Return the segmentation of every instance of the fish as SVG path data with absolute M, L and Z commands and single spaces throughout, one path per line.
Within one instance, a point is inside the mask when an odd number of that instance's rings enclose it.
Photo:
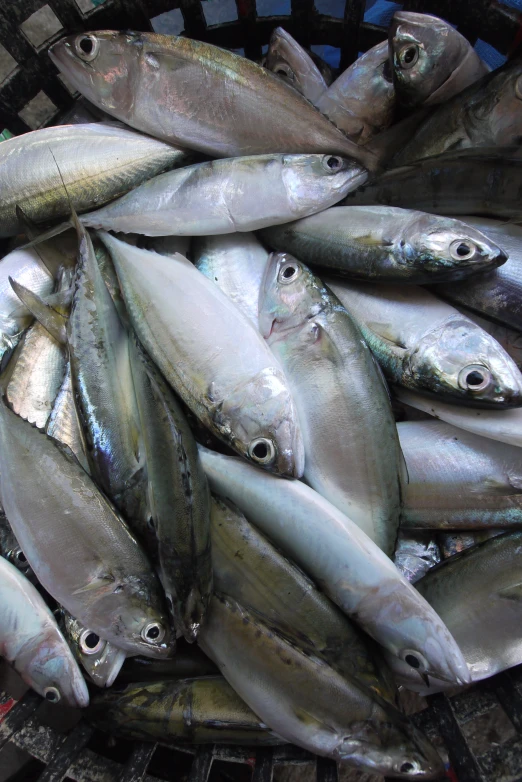
M 241 699 L 223 677 L 215 675 L 211 677 L 132 683 L 123 689 L 115 688 L 93 694 L 86 718 L 99 729 L 127 739 L 154 742 L 164 745 L 222 743 L 236 745 L 267 746 L 287 743 L 267 727 Z
M 93 683 L 99 687 L 112 687 L 126 658 L 126 653 L 113 644 L 101 639 L 96 633 L 85 627 L 68 612 L 61 608 L 61 622 L 63 626 L 63 632 L 76 659 L 86 672 Z
M 473 682 L 480 681 L 518 664 L 522 661 L 522 648 L 519 631 L 521 607 L 521 574 L 522 531 L 511 531 L 490 539 L 451 558 L 427 574 L 415 585 L 447 623 L 458 640 L 471 672 Z M 422 694 L 431 694 L 447 689 L 446 682 L 431 680 L 429 691 L 419 677 L 413 676 L 400 661 L 392 660 L 392 664 L 399 684 Z
M 105 232 L 99 235 L 112 256 L 132 324 L 141 343 L 167 380 L 191 410 L 219 439 L 258 466 L 291 477 L 301 477 L 304 467 L 303 445 L 295 406 L 283 372 L 262 337 L 252 324 L 218 287 L 181 256 L 171 258 L 124 244 Z M 241 335 L 241 361 L 237 362 L 238 336 Z
M 310 56 L 287 31 L 280 27 L 276 27 L 271 35 L 264 65 L 269 70 L 277 75 L 299 92 L 313 104 L 317 106 L 317 100 L 328 87 L 318 67 Z
M 481 409 L 445 402 L 435 396 L 428 397 L 408 389 L 396 386 L 393 390 L 395 396 L 402 402 L 418 410 L 422 410 L 432 416 L 453 425 L 458 428 L 488 438 L 519 447 L 522 447 L 522 412 L 521 408 L 503 409 Z
M 320 592 L 305 574 L 273 546 L 265 536 L 255 528 L 233 504 L 214 495 L 211 506 L 212 558 L 214 573 L 214 590 L 231 597 L 258 614 L 272 627 L 278 628 L 286 637 L 293 638 L 297 644 L 324 659 L 338 671 L 359 680 L 369 689 L 393 704 L 395 699 L 395 686 L 387 682 L 382 660 L 376 658 L 366 638 L 328 598 Z
M 0 169 L 2 173 L 2 200 L 0 206 L 0 237 L 13 236 L 25 229 L 16 212 L 17 205 L 32 220 L 38 223 L 64 218 L 70 214 L 70 198 L 77 212 L 88 211 L 119 196 L 166 169 L 185 164 L 189 159 L 188 153 L 172 145 L 142 135 L 116 124 L 90 123 L 45 128 L 10 138 L 0 146 Z
M 399 524 L 400 502 L 399 474 L 401 467 L 401 457 L 398 438 L 387 389 L 378 366 L 357 325 L 337 299 L 305 265 L 287 253 L 273 253 L 268 265 L 260 299 L 260 329 L 284 370 L 294 397 L 303 436 L 305 455 L 304 481 L 354 522 L 389 556 L 393 551 Z
M 70 362 L 67 358 L 64 377 L 55 399 L 45 430 L 48 436 L 67 446 L 85 471 L 90 474 L 90 469 L 87 457 L 87 446 L 84 432 L 80 424 L 74 396 L 71 373 Z
M 522 227 L 484 218 L 468 217 L 463 219 L 486 234 L 493 241 L 499 243 L 508 255 L 507 261 L 499 268 L 471 277 L 464 282 L 448 285 L 437 285 L 430 289 L 439 296 L 458 306 L 462 305 L 511 329 L 522 331 Z
M 459 649 L 437 616 L 381 550 L 347 517 L 315 491 L 300 481 L 282 481 L 235 457 L 224 456 L 200 446 L 200 453 L 211 491 L 233 502 L 264 535 L 312 579 L 319 589 L 381 645 L 423 672 L 456 682 L 465 682 L 470 678 Z
M 0 556 L 0 653 L 10 663 L 28 685 L 50 703 L 63 703 L 76 708 L 85 708 L 89 702 L 89 694 L 81 672 L 52 614 L 44 600 L 32 584 L 20 573 L 18 569 L 4 558 Z
M 394 119 L 396 103 L 396 98 L 391 69 L 389 63 L 388 42 L 385 41 L 373 47 L 363 54 L 331 84 L 329 88 L 321 94 L 315 104 L 320 111 L 328 117 L 335 125 L 360 144 L 364 145 L 377 134 L 389 127 Z
M 447 22 L 435 16 L 399 10 L 394 14 L 389 30 L 389 45 L 393 68 L 393 78 L 398 98 L 404 106 L 432 105 L 447 101 L 488 72 L 487 68 L 466 38 Z
M 406 165 L 414 161 L 444 153 L 449 150 L 457 150 L 466 148 L 515 146 L 522 141 L 520 128 L 522 120 L 522 62 L 516 59 L 510 61 L 500 68 L 486 75 L 446 102 L 431 113 L 393 159 L 391 165 L 396 166 Z
M 196 442 L 174 393 L 137 342 L 133 338 L 130 348 L 130 363 L 139 414 L 147 476 L 148 523 L 155 540 L 154 560 L 158 563 L 161 581 L 176 629 L 191 643 L 195 640 L 206 611 L 212 587 L 209 493 L 206 477 L 199 458 Z
M 183 37 L 134 32 L 97 31 L 64 37 L 48 49 L 51 60 L 72 85 L 94 104 L 128 125 L 172 144 L 178 144 L 217 158 L 274 153 L 315 153 L 336 154 L 353 157 L 369 169 L 373 162 L 373 154 L 360 149 L 295 90 L 261 66 L 245 58 L 207 43 Z M 266 128 L 266 117 L 270 117 L 270 133 Z
M 252 232 L 219 236 L 197 237 L 193 243 L 193 260 L 195 267 L 211 280 L 215 282 L 249 319 L 257 330 L 259 318 L 259 295 L 267 264 L 269 253 Z
M 192 239 L 188 236 L 164 236 L 160 237 L 140 237 L 140 241 L 139 246 L 149 250 L 154 251 L 167 256 L 173 256 L 180 254 L 187 258 L 191 259 L 191 249 Z
M 389 170 L 369 183 L 350 194 L 338 205 L 382 205 L 417 209 L 424 212 L 457 216 L 464 215 L 473 215 L 519 221 L 522 215 L 519 194 L 522 183 L 522 157 L 519 147 L 493 148 L 480 147 L 453 151 Z
M 381 206 L 335 206 L 319 213 L 296 221 L 263 229 L 260 236 L 274 249 L 291 253 L 304 262 L 322 267 L 352 278 L 382 282 L 427 283 L 443 280 L 457 280 L 468 277 L 483 270 L 494 269 L 507 261 L 507 254 L 496 243 L 497 239 L 489 237 L 485 232 L 454 219 L 411 210 Z
M 397 568 L 411 583 L 415 583 L 427 573 L 431 568 L 440 563 L 441 557 L 439 546 L 435 538 L 436 533 L 423 530 L 413 530 L 408 528 L 399 531 L 393 560 Z
M 470 433 L 442 421 L 402 421 L 397 428 L 408 471 L 409 481 L 402 489 L 403 506 L 400 526 L 408 528 L 450 529 L 482 529 L 486 527 L 509 527 L 522 525 L 522 452 L 520 448 Z
M 516 331 L 500 324 L 479 316 L 477 313 L 462 307 L 455 307 L 461 312 L 478 325 L 494 338 L 514 361 L 519 370 L 522 368 L 522 341 L 520 331 Z
M 2 398 L 0 402 L 0 490 L 6 515 L 34 573 L 47 592 L 83 624 L 98 635 L 130 653 L 164 657 L 169 655 L 169 631 L 157 580 L 146 557 L 126 525 L 73 456 L 60 444 L 11 411 Z
M 446 402 L 455 402 L 474 407 L 488 407 L 503 408 L 516 407 L 522 405 L 522 376 L 515 363 L 490 335 L 459 312 L 424 289 L 411 286 L 406 290 L 398 285 L 374 286 L 368 283 L 324 280 L 360 326 L 362 333 L 389 382 L 426 394 L 433 395 Z
M 118 684 L 165 681 L 171 679 L 199 678 L 218 675 L 219 671 L 215 665 L 199 648 L 196 644 L 183 648 L 183 639 L 178 639 L 176 646 L 176 653 L 173 658 L 162 660 L 154 660 L 150 658 L 138 656 L 126 658 L 125 662 L 118 676 Z
M 126 233 L 135 232 L 148 236 L 182 235 L 201 236 L 249 231 L 305 216 L 329 207 L 342 199 L 348 192 L 366 181 L 368 172 L 356 163 L 334 155 L 277 155 L 273 154 L 209 161 L 162 174 L 142 184 L 126 195 L 95 211 L 83 215 L 79 218 L 84 226 Z M 70 226 L 71 222 L 66 222 L 41 235 L 40 241 L 53 237 Z
M 290 742 L 310 751 L 376 773 L 401 777 L 434 778 L 441 769 L 441 763 L 435 750 L 425 737 L 388 704 L 382 702 L 359 683 L 341 675 L 318 657 L 303 650 L 232 598 L 215 594 L 212 599 L 208 619 L 201 631 L 198 642 L 203 649 L 217 664 L 225 678 L 238 694 L 270 729 Z

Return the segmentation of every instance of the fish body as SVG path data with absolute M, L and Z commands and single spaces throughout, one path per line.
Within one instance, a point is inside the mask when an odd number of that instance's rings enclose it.
M 198 678 L 218 675 L 218 670 L 214 663 L 195 645 L 181 649 L 182 641 L 177 641 L 176 653 L 172 658 L 164 660 L 154 660 L 150 658 L 139 656 L 127 658 L 118 677 L 118 681 L 126 683 L 156 682 L 172 679 Z
M 33 221 L 39 222 L 63 218 L 70 214 L 69 198 L 78 212 L 86 211 L 121 195 L 147 179 L 171 167 L 185 163 L 189 157 L 185 151 L 117 125 L 95 123 L 49 127 L 11 138 L 0 149 L 0 179 L 2 190 L 2 201 L 0 205 L 0 236 L 12 236 L 25 229 L 16 216 L 17 205 Z
M 66 37 L 49 49 L 52 61 L 78 90 L 93 103 L 129 125 L 171 143 L 179 144 L 218 158 L 281 152 L 288 153 L 321 153 L 353 156 L 367 166 L 374 162 L 371 153 L 362 151 L 312 106 L 306 99 L 276 76 L 250 60 L 209 44 L 183 37 L 157 35 L 148 33 L 103 31 Z M 270 120 L 267 133 L 267 116 Z
M 302 94 L 313 104 L 317 106 L 317 101 L 323 92 L 328 89 L 327 85 L 318 67 L 310 56 L 287 31 L 279 26 L 272 32 L 265 61 L 265 67 L 277 75 Z
M 101 238 L 111 253 L 121 284 L 130 319 L 140 341 L 172 387 L 176 390 L 194 414 L 224 442 L 260 466 L 287 476 L 301 477 L 303 470 L 303 450 L 297 415 L 286 379 L 267 345 L 253 325 L 217 286 L 181 256 L 170 258 L 127 245 L 104 233 Z M 237 361 L 237 349 L 241 345 L 241 361 Z
M 272 248 L 294 254 L 299 260 L 333 270 L 337 273 L 358 279 L 388 282 L 426 283 L 446 279 L 457 280 L 483 270 L 493 269 L 506 261 L 506 253 L 496 243 L 496 237 L 491 238 L 482 231 L 457 220 L 399 208 L 376 206 L 361 207 L 335 206 L 317 214 L 289 223 L 264 229 L 260 234 Z
M 87 687 L 76 662 L 48 607 L 33 585 L 8 561 L 0 556 L 0 655 L 10 662 L 26 683 L 42 696 L 53 703 L 62 702 L 74 707 L 86 707 L 89 702 Z
M 406 529 L 400 531 L 398 537 L 393 559 L 396 566 L 399 570 L 411 583 L 415 583 L 427 573 L 430 568 L 438 564 L 441 559 L 440 550 L 435 538 L 435 533 Z
M 406 290 L 396 285 L 374 287 L 370 284 L 326 280 L 328 284 L 361 328 L 363 334 L 389 381 L 413 390 L 436 395 L 445 401 L 480 407 L 516 407 L 522 405 L 522 375 L 511 358 L 493 338 L 468 318 L 424 289 L 411 287 Z
M 111 687 L 115 680 L 126 658 L 126 653 L 113 644 L 103 640 L 97 634 L 86 628 L 68 612 L 62 609 L 62 620 L 64 634 L 75 657 L 82 666 L 93 683 L 99 687 Z
M 87 457 L 87 447 L 84 433 L 80 424 L 74 397 L 70 366 L 70 361 L 67 359 L 64 378 L 55 399 L 52 410 L 47 423 L 46 432 L 49 436 L 68 447 L 86 472 L 90 472 Z

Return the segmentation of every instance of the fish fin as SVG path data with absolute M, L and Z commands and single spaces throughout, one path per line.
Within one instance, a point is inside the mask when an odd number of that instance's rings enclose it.
M 518 602 L 518 601 L 522 601 L 522 582 L 517 583 L 501 589 L 496 592 L 497 596 L 501 598 Z
M 296 718 L 301 722 L 308 727 L 316 727 L 322 731 L 325 730 L 329 731 L 334 734 L 338 733 L 334 728 L 316 717 L 308 711 L 300 707 L 293 707 L 293 711 Z
M 55 277 L 60 268 L 67 265 L 72 265 L 72 263 L 62 252 L 58 251 L 56 247 L 48 247 L 45 243 L 45 239 L 40 227 L 35 222 L 31 220 L 19 205 L 15 207 L 17 219 L 29 241 L 23 248 L 29 247 L 36 243 L 34 248 L 43 264 L 52 277 Z
M 104 592 L 113 591 L 115 581 L 114 577 L 109 574 L 98 576 L 84 586 L 79 588 L 72 593 L 74 596 L 96 591 Z
M 398 342 L 389 324 L 378 321 L 367 321 L 366 326 L 372 331 L 392 346 L 399 349 L 404 350 L 406 349 L 402 343 Z
M 18 223 L 23 227 L 23 231 L 29 240 L 35 239 L 40 233 L 40 229 L 38 225 L 32 220 L 28 216 L 21 207 L 17 204 L 15 208 L 16 215 Z
M 35 247 L 42 243 L 59 235 L 71 228 L 73 224 L 70 220 L 68 220 L 42 233 L 19 248 L 22 249 L 27 249 Z
M 65 317 L 53 309 L 38 296 L 9 276 L 9 281 L 12 288 L 15 293 L 23 303 L 40 323 L 59 344 L 63 345 L 67 344 L 66 327 L 66 321 Z

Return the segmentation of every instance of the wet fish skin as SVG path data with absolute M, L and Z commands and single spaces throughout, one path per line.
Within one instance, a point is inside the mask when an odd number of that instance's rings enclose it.
M 216 595 L 212 598 L 208 620 L 200 632 L 199 644 L 216 663 L 227 680 L 245 701 L 271 729 L 289 741 L 317 754 L 380 773 L 430 779 L 442 768 L 437 753 L 420 732 L 410 727 L 401 715 L 359 684 L 342 676 L 317 657 L 302 650 L 236 601 L 228 597 Z M 409 768 L 409 774 L 401 773 L 401 768 Z
M 256 746 L 266 746 L 286 743 L 284 739 L 271 732 L 233 690 L 223 677 L 215 676 L 198 679 L 163 680 L 130 684 L 124 690 L 116 689 L 94 694 L 86 717 L 98 728 L 126 738 L 157 742 L 164 745 L 183 743 L 197 744 L 216 743 Z
M 242 233 L 219 236 L 199 237 L 193 241 L 193 261 L 197 269 L 217 284 L 220 288 L 242 311 L 251 321 L 257 330 L 259 317 L 259 296 L 269 254 L 253 233 Z
M 272 253 L 260 298 L 260 329 L 284 370 L 294 397 L 301 425 L 305 450 L 305 481 L 353 521 L 389 556 L 393 551 L 399 523 L 400 503 L 399 475 L 401 458 L 396 428 L 385 383 L 359 328 L 337 299 L 305 265 L 286 253 Z
M 98 31 L 64 38 L 49 49 L 51 59 L 69 81 L 93 103 L 129 125 L 171 143 L 178 143 L 214 157 L 229 157 L 280 152 L 340 154 L 353 157 L 369 168 L 373 163 L 373 154 L 360 149 L 311 106 L 306 99 L 270 72 L 248 59 L 206 43 L 182 37 L 133 32 Z M 80 44 L 84 38 L 93 51 L 85 57 Z M 270 133 L 266 132 L 266 116 L 270 116 Z M 193 110 L 196 102 L 199 111 Z
M 93 683 L 99 687 L 111 687 L 117 677 L 126 657 L 126 653 L 113 644 L 104 640 L 84 626 L 69 613 L 65 609 L 61 609 L 61 619 L 63 626 L 63 632 L 76 659 L 82 666 Z
M 440 549 L 435 539 L 435 533 L 417 530 L 401 529 L 398 535 L 393 561 L 398 569 L 411 583 L 415 583 L 421 578 L 433 567 L 441 561 Z
M 166 379 L 196 416 L 223 441 L 242 455 L 266 469 L 291 477 L 301 477 L 304 467 L 303 446 L 295 407 L 285 378 L 267 345 L 252 324 L 218 287 L 181 256 L 170 258 L 126 245 L 104 232 L 100 237 L 109 250 L 114 261 L 131 321 L 141 343 Z M 238 333 L 242 341 L 242 361 L 236 359 Z M 177 304 L 173 308 L 173 291 Z
M 309 575 L 323 592 L 372 637 L 391 652 L 403 658 L 414 654 L 423 669 L 453 681 L 466 681 L 468 676 L 460 651 L 436 615 L 403 577 L 385 554 L 349 519 L 311 488 L 298 481 L 281 481 L 235 457 L 228 457 L 200 447 L 201 458 L 212 491 L 233 501 L 272 543 Z
M 456 308 L 469 318 L 473 322 L 482 328 L 496 340 L 513 360 L 519 369 L 522 369 L 522 341 L 520 331 L 516 331 L 498 323 L 487 319 L 464 307 L 461 306 Z
M 137 232 L 146 236 L 180 235 L 199 236 L 249 231 L 311 214 L 326 208 L 341 200 L 349 191 L 367 180 L 367 171 L 352 161 L 331 155 L 283 155 L 274 154 L 208 161 L 157 176 L 121 198 L 95 211 L 81 216 L 83 225 L 114 231 Z
M 75 401 L 69 360 L 67 360 L 63 380 L 54 402 L 53 407 L 46 426 L 46 433 L 51 437 L 69 448 L 85 471 L 90 474 L 90 470 L 87 455 L 87 446 L 84 433 L 79 420 Z
M 190 642 L 194 641 L 204 619 L 212 587 L 212 575 L 209 504 L 210 500 L 207 480 L 200 461 L 196 442 L 174 394 L 141 347 L 133 338 L 130 349 L 130 361 L 140 420 L 147 475 L 147 486 L 149 521 L 154 538 L 155 558 L 159 564 L 160 577 L 176 628 Z
M 48 607 L 33 585 L 8 561 L 0 556 L 0 651 L 3 658 L 10 662 L 26 683 L 43 697 L 54 703 L 62 702 L 77 708 L 87 707 L 89 700 L 89 694 L 84 680 L 76 662 Z
M 145 657 L 127 657 L 118 677 L 118 683 L 135 683 L 164 681 L 172 679 L 198 678 L 218 675 L 218 669 L 211 660 L 204 655 L 197 645 L 186 645 L 183 649 L 183 642 L 180 638 L 177 643 L 175 656 L 167 660 L 155 660 Z
M 400 526 L 411 528 L 450 529 L 482 529 L 486 527 L 506 527 L 519 526 L 522 522 L 522 453 L 520 448 L 469 433 L 441 421 L 405 421 L 397 426 L 410 480 L 402 489 L 403 507 Z
M 79 464 L 61 445 L 13 413 L 2 400 L 0 407 L 0 487 L 6 514 L 29 563 L 43 587 L 62 605 L 95 633 L 129 652 L 164 657 L 169 654 L 169 635 L 157 580 L 145 556 L 127 527 Z
M 86 211 L 113 199 L 153 176 L 171 167 L 184 164 L 189 158 L 185 151 L 115 124 L 92 123 L 92 124 L 49 127 L 11 138 L 0 148 L 0 169 L 2 173 L 2 201 L 0 207 L 0 236 L 12 236 L 25 229 L 15 214 L 18 205 L 32 221 L 40 222 L 62 218 L 70 214 L 69 197 L 78 212 Z M 66 193 L 61 176 L 67 188 Z
M 318 67 L 310 56 L 287 31 L 280 27 L 276 27 L 272 32 L 264 65 L 269 70 L 275 73 L 287 83 L 306 97 L 312 104 L 317 105 L 317 101 L 323 92 L 328 89 L 327 85 Z
M 354 279 L 371 280 L 382 282 L 425 283 L 447 279 L 454 281 L 505 263 L 507 257 L 496 237 L 491 238 L 479 229 L 454 219 L 411 210 L 378 206 L 335 206 L 317 214 L 279 226 L 270 227 L 261 231 L 261 236 L 274 249 L 291 253 L 304 262 L 330 269 Z
M 468 41 L 449 24 L 438 17 L 400 10 L 394 14 L 389 30 L 389 49 L 392 60 L 394 81 L 399 99 L 406 106 L 431 105 L 448 100 L 488 72 L 487 67 L 480 59 Z
M 378 289 L 370 284 L 325 279 L 325 281 L 360 326 L 362 333 L 389 381 L 410 389 L 439 397 L 442 401 L 455 402 L 473 407 L 516 407 L 522 405 L 522 375 L 511 358 L 490 335 L 452 307 L 439 300 L 426 290 L 409 286 L 407 290 L 397 285 L 381 285 Z
M 375 135 L 386 129 L 393 121 L 396 103 L 396 96 L 389 63 L 388 42 L 386 41 L 371 48 L 360 57 L 334 81 L 332 85 L 319 97 L 315 105 L 323 113 L 338 127 L 360 144 L 365 144 Z

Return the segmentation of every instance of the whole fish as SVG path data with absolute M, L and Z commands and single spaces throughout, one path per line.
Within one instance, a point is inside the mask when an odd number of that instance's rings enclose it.
M 416 586 L 447 623 L 458 640 L 471 672 L 472 680 L 479 681 L 522 662 L 522 647 L 519 630 L 522 607 L 521 592 L 522 572 L 521 568 L 522 532 L 513 531 L 496 537 L 473 547 L 450 559 L 428 573 Z M 392 664 L 400 684 L 424 694 L 430 694 L 448 688 L 445 682 L 432 680 L 428 691 L 419 677 L 415 677 L 399 660 L 393 660 Z
M 380 672 L 382 665 L 377 666 L 370 647 L 356 627 L 314 585 L 301 570 L 284 557 L 243 515 L 237 508 L 214 496 L 211 507 L 212 554 L 215 590 L 231 597 L 263 617 L 270 626 L 278 628 L 287 637 L 295 639 L 296 643 L 323 658 L 337 670 L 360 681 L 383 698 L 393 703 L 395 698 L 395 687 L 388 684 Z
M 437 616 L 396 568 L 388 557 L 349 519 L 311 488 L 299 481 L 281 481 L 234 457 L 228 457 L 200 447 L 201 458 L 212 491 L 231 500 L 248 516 L 249 520 L 292 560 L 306 572 L 323 592 L 380 644 L 424 673 L 454 681 L 467 682 L 468 674 L 457 646 Z
M 376 281 L 426 283 L 445 279 L 456 280 L 482 270 L 492 269 L 506 261 L 507 255 L 485 233 L 458 220 L 398 208 L 375 206 L 336 206 L 312 216 L 279 226 L 265 228 L 260 234 L 272 248 L 291 253 L 307 263 L 331 269 L 350 277 Z
M 49 49 L 51 59 L 64 75 L 88 100 L 129 125 L 171 143 L 178 143 L 214 157 L 227 157 L 271 153 L 322 153 L 352 156 L 370 168 L 373 162 L 373 154 L 361 150 L 312 106 L 306 99 L 276 76 L 250 60 L 210 44 L 188 38 L 135 32 L 98 31 L 65 37 Z M 265 122 L 270 116 L 270 132 Z
M 465 90 L 440 106 L 426 119 L 392 161 L 392 165 L 398 166 L 453 150 L 481 147 L 501 147 L 520 144 L 521 135 L 520 129 L 522 120 L 522 62 L 515 59 L 507 63 L 502 67 L 484 76 Z
M 48 607 L 33 585 L 8 561 L 0 556 L 0 655 L 10 662 L 26 683 L 47 700 L 53 703 L 63 702 L 77 708 L 87 707 L 89 701 L 89 695 L 84 679 L 74 658 Z
M 520 220 L 522 213 L 519 196 L 522 185 L 522 156 L 519 148 L 508 147 L 504 148 L 484 148 L 459 150 L 419 161 L 406 166 L 391 169 L 367 185 L 348 195 L 341 205 L 382 205 L 418 209 L 425 212 L 452 215 L 475 215 Z
M 389 381 L 413 390 L 439 396 L 441 400 L 479 407 L 516 407 L 522 405 L 522 375 L 511 358 L 490 335 L 452 307 L 441 301 L 424 289 L 411 286 L 406 290 L 396 285 L 374 286 L 370 284 L 325 280 L 361 328 L 362 333 Z
M 57 395 L 46 427 L 46 433 L 51 437 L 69 448 L 86 472 L 90 472 L 87 456 L 87 446 L 84 433 L 79 421 L 74 395 L 70 365 L 71 361 L 67 360 L 64 378 Z
M 433 567 L 441 561 L 440 549 L 435 539 L 435 533 L 417 530 L 406 529 L 399 532 L 393 560 L 397 568 L 411 583 L 415 583 Z
M 181 256 L 171 258 L 129 246 L 104 233 L 100 236 L 112 255 L 121 284 L 130 319 L 140 341 L 166 378 L 196 416 L 222 440 L 257 465 L 286 476 L 301 477 L 304 466 L 303 446 L 295 407 L 285 378 L 269 348 L 252 324 L 218 287 Z M 237 360 L 238 338 L 241 345 L 241 361 Z
M 438 17 L 400 10 L 394 14 L 389 31 L 389 44 L 393 67 L 393 75 L 398 97 L 402 104 L 406 106 L 431 105 L 447 101 L 489 71 L 466 38 L 459 33 L 453 26 Z
M 484 437 L 520 447 L 522 446 L 522 410 L 518 408 L 512 409 L 490 410 L 465 407 L 459 404 L 450 404 L 434 396 L 428 397 L 405 388 L 395 387 L 393 391 L 400 401 L 418 410 L 422 410 L 432 416 L 462 429 Z
M 506 224 L 484 218 L 465 217 L 466 222 L 483 232 L 493 241 L 499 244 L 508 255 L 506 263 L 499 268 L 450 285 L 438 285 L 432 289 L 438 295 L 457 305 L 463 305 L 512 329 L 522 331 L 522 227 L 512 224 Z
M 130 354 L 133 380 L 140 420 L 147 479 L 148 524 L 152 527 L 155 543 L 154 559 L 159 563 L 159 573 L 176 629 L 190 642 L 194 641 L 204 618 L 212 586 L 212 568 L 210 550 L 209 492 L 206 477 L 199 458 L 196 442 L 174 393 L 137 343 L 132 339 Z
M 219 672 L 214 663 L 195 645 L 186 645 L 185 649 L 181 648 L 183 644 L 183 638 L 177 641 L 175 657 L 164 660 L 154 660 L 150 658 L 137 656 L 127 658 L 118 677 L 118 683 L 155 682 L 171 679 L 178 679 L 214 676 Z
M 208 678 L 158 681 L 131 684 L 124 689 L 101 691 L 93 695 L 87 718 L 99 729 L 124 738 L 159 743 L 165 745 L 184 743 L 196 744 L 219 743 L 258 746 L 285 744 L 285 740 L 273 733 L 251 710 L 241 699 L 222 676 L 213 676 Z
M 480 529 L 486 527 L 508 527 L 522 524 L 522 449 L 461 430 L 447 423 L 430 420 L 398 423 L 399 435 L 408 470 L 409 481 L 402 488 L 403 507 L 400 525 L 407 527 L 426 527 L 432 529 Z
M 329 88 L 314 102 L 318 109 L 351 138 L 361 144 L 366 144 L 372 137 L 385 129 L 392 123 L 395 111 L 396 99 L 391 70 L 389 63 L 388 42 L 386 41 L 368 50 L 337 78 Z
M 16 206 L 21 207 L 28 217 L 38 222 L 66 217 L 70 212 L 70 200 L 78 212 L 87 211 L 117 197 L 162 171 L 187 162 L 189 155 L 183 150 L 115 124 L 92 123 L 51 127 L 14 137 L 2 143 L 0 150 L 0 165 L 2 193 L 0 208 L 0 236 L 15 235 L 24 228 L 16 213 Z
M 200 236 L 248 231 L 306 216 L 326 208 L 341 200 L 349 191 L 367 180 L 367 172 L 356 163 L 331 155 L 279 155 L 275 154 L 204 162 L 155 177 L 124 196 L 98 210 L 81 216 L 81 222 L 87 226 L 128 233 L 136 231 L 147 236 L 177 235 Z M 42 238 L 53 236 L 70 224 L 66 223 L 43 234 Z
M 126 658 L 126 653 L 113 644 L 103 640 L 96 633 L 85 627 L 68 612 L 62 609 L 62 621 L 64 634 L 75 657 L 87 673 L 91 681 L 99 687 L 111 687 L 115 680 Z
M 198 237 L 193 241 L 193 261 L 197 269 L 217 284 L 220 288 L 242 311 L 252 322 L 257 330 L 259 315 L 259 295 L 267 264 L 269 254 L 253 233 L 243 233 L 220 236 Z
M 211 601 L 209 615 L 198 640 L 204 651 L 214 660 L 229 683 L 268 727 L 289 741 L 314 753 L 382 774 L 403 777 L 432 778 L 442 769 L 437 753 L 425 737 L 388 704 L 382 701 L 358 682 L 342 676 L 317 656 L 303 651 L 296 645 L 231 598 L 215 595 Z
M 286 253 L 272 253 L 260 298 L 260 329 L 284 370 L 292 391 L 300 420 L 305 450 L 304 480 L 353 521 L 389 556 L 393 551 L 399 523 L 400 503 L 399 475 L 401 459 L 398 437 L 387 390 L 378 367 L 356 324 L 337 299 L 307 267 Z
M 157 580 L 145 556 L 127 527 L 79 464 L 59 444 L 13 413 L 2 400 L 0 404 L 0 489 L 5 511 L 18 541 L 42 586 L 83 624 L 101 637 L 132 653 L 142 653 L 160 657 L 169 655 L 169 636 Z
M 319 97 L 328 87 L 318 67 L 310 56 L 287 31 L 280 27 L 276 27 L 272 32 L 265 61 L 265 67 L 277 75 L 306 97 L 315 106 Z

